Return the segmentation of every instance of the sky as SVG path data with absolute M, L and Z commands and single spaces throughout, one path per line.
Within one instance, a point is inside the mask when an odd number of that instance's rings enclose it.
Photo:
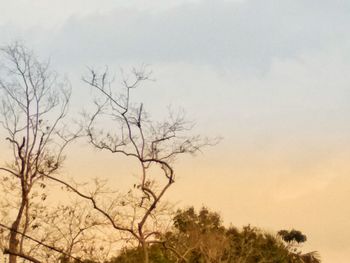
M 189 118 L 197 121 L 195 131 L 204 135 L 224 137 L 222 142 L 195 157 L 182 158 L 177 165 L 177 180 L 167 197 L 181 206 L 192 205 L 199 207 L 203 205 L 220 212 L 225 222 L 240 226 L 251 224 L 270 231 L 293 227 L 302 231 L 309 237 L 305 250 L 318 250 L 324 262 L 346 262 L 350 255 L 350 208 L 347 204 L 350 197 L 350 165 L 348 161 L 350 150 L 350 73 L 350 41 L 349 22 L 350 1 L 341 0 L 175 0 L 131 1 L 111 0 L 49 0 L 0 0 L 0 46 L 19 39 L 44 58 L 50 57 L 52 67 L 69 77 L 73 86 L 73 112 L 89 106 L 81 98 L 88 95 L 87 88 L 80 79 L 88 67 L 108 67 L 117 71 L 146 63 L 152 69 L 155 82 L 147 83 L 136 96 L 155 117 L 160 117 L 168 105 L 185 109 Z M 68 153 L 66 172 L 75 176 L 83 171 L 85 177 L 103 174 L 117 184 L 128 184 L 128 177 L 122 176 L 118 169 L 120 160 L 83 148 L 85 158 L 78 158 L 76 154 Z M 105 163 L 102 168 L 93 165 L 91 159 Z

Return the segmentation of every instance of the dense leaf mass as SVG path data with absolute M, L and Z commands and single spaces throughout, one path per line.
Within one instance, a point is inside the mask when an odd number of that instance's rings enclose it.
M 241 229 L 231 226 L 227 228 L 222 225 L 222 221 L 220 215 L 203 207 L 197 214 L 193 207 L 185 210 L 179 210 L 174 218 L 174 229 L 170 232 L 166 233 L 163 238 L 164 242 L 150 245 L 150 261 L 156 263 L 165 263 L 186 262 L 197 263 L 218 262 L 235 263 L 239 262 L 250 263 L 262 262 L 281 263 L 286 263 L 321 262 L 316 252 L 302 254 L 295 245 L 291 244 L 290 241 L 294 240 L 298 243 L 306 241 L 306 236 L 299 231 L 295 230 L 288 231 L 286 230 L 281 231 L 276 235 L 265 232 L 255 227 L 248 225 Z M 142 261 L 142 252 L 140 248 L 133 248 L 131 249 L 124 249 L 120 255 L 107 263 L 129 263 Z

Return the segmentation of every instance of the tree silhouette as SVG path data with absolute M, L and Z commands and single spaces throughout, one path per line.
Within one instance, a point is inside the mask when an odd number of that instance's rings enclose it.
M 18 195 L 16 197 L 18 204 L 12 213 L 16 214 L 12 222 L 8 246 L 5 251 L 9 256 L 9 263 L 16 263 L 18 256 L 29 259 L 24 250 L 24 237 L 17 233 L 27 234 L 30 222 L 32 190 L 37 187 L 45 188 L 45 179 L 47 175 L 55 176 L 61 167 L 64 159 L 63 151 L 70 142 L 76 138 L 77 134 L 67 134 L 62 123 L 67 113 L 70 96 L 70 84 L 65 80 L 60 80 L 55 72 L 51 71 L 48 62 L 42 62 L 37 59 L 34 54 L 18 42 L 0 49 L 2 56 L 2 63 L 0 71 L 0 92 L 1 102 L 0 113 L 1 117 L 0 124 L 7 135 L 6 139 L 10 145 L 12 158 L 6 165 L 0 167 L 3 177 L 3 181 L 10 181 Z

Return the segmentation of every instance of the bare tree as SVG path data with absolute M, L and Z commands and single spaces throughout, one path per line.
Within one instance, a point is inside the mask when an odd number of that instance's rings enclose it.
M 30 221 L 30 212 L 31 202 L 30 195 L 34 186 L 45 187 L 45 175 L 56 176 L 64 160 L 63 151 L 70 142 L 77 137 L 77 134 L 70 134 L 66 131 L 62 121 L 67 116 L 68 104 L 70 99 L 71 89 L 68 81 L 59 79 L 56 73 L 50 70 L 48 61 L 44 62 L 39 61 L 34 54 L 18 42 L 1 49 L 3 63 L 0 69 L 0 93 L 1 99 L 0 112 L 1 118 L 0 123 L 3 129 L 7 133 L 6 138 L 10 146 L 10 152 L 11 160 L 0 168 L 4 180 L 9 179 L 14 180 L 19 189 L 18 204 L 12 224 L 8 243 L 8 247 L 5 251 L 9 256 L 9 263 L 16 263 L 18 256 L 29 259 L 25 253 L 23 243 Z
M 140 70 L 133 69 L 130 78 L 123 78 L 120 91 L 113 89 L 113 83 L 107 71 L 100 74 L 93 70 L 83 80 L 99 93 L 98 99 L 95 100 L 96 110 L 88 119 L 88 124 L 86 128 L 90 143 L 98 149 L 107 151 L 134 159 L 138 164 L 140 170 L 138 181 L 129 192 L 133 192 L 133 197 L 137 199 L 138 206 L 132 206 L 131 216 L 122 218 L 120 213 L 113 212 L 111 213 L 98 207 L 96 200 L 90 196 L 92 203 L 110 222 L 115 229 L 127 233 L 138 242 L 143 249 L 144 262 L 149 263 L 148 247 L 151 243 L 158 242 L 159 232 L 155 227 L 149 227 L 149 223 L 155 218 L 158 208 L 161 208 L 161 201 L 169 187 L 175 182 L 174 162 L 177 156 L 184 154 L 194 154 L 204 147 L 213 143 L 207 139 L 197 135 L 193 136 L 187 135 L 192 127 L 192 123 L 186 121 L 182 112 L 175 114 L 171 112 L 165 121 L 158 122 L 152 121 L 146 112 L 142 103 L 134 105 L 131 99 L 132 93 L 141 83 L 150 79 L 150 74 L 144 66 Z M 105 124 L 113 122 L 111 129 Z M 102 122 L 103 128 L 99 127 Z M 128 203 L 124 203 L 125 208 Z

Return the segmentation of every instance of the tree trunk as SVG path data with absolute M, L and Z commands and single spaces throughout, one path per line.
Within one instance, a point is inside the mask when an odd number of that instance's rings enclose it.
M 25 213 L 25 219 L 24 226 L 22 232 L 22 234 L 23 234 L 20 239 L 19 252 L 23 253 L 23 244 L 25 237 L 23 236 L 26 234 L 29 224 L 29 203 L 28 200 L 25 204 L 25 210 L 24 215 Z
M 21 203 L 16 219 L 13 223 L 11 228 L 9 242 L 9 250 L 10 252 L 14 252 L 14 254 L 18 252 L 18 248 L 19 242 L 17 238 L 17 236 L 20 224 L 23 214 L 26 204 L 26 198 L 24 194 L 23 194 Z M 17 263 L 17 255 L 10 254 L 9 257 L 9 263 Z
M 144 261 L 142 262 L 146 263 L 149 263 L 149 257 L 148 244 L 146 242 L 142 242 L 143 254 Z

